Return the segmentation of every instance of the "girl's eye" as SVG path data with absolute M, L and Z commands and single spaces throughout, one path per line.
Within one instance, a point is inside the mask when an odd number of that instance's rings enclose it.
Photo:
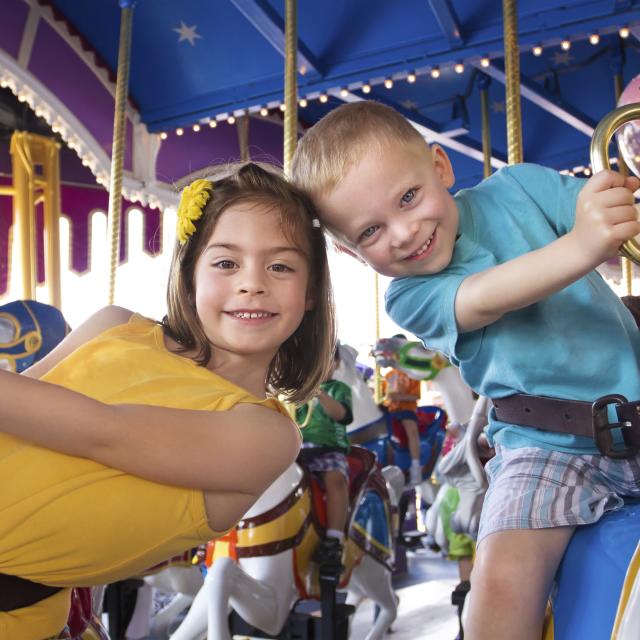
M 416 194 L 416 189 L 410 189 L 401 197 L 402 204 L 409 204 L 414 198 Z
M 271 265 L 269 268 L 273 271 L 281 273 L 294 271 L 289 266 L 279 263 L 278 263 Z
M 213 266 L 217 268 L 226 270 L 228 269 L 232 269 L 236 266 L 234 262 L 230 260 L 226 259 L 214 263 Z
M 364 230 L 360 235 L 360 241 L 368 239 L 372 237 L 378 229 L 379 227 L 376 225 L 372 225 Z

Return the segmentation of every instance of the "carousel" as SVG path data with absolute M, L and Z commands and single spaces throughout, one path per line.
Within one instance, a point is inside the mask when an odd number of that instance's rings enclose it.
M 115 303 L 161 319 L 179 195 L 175 185 L 213 165 L 246 159 L 280 164 L 287 175 L 298 138 L 325 114 L 346 101 L 378 100 L 403 114 L 427 142 L 442 145 L 455 167 L 456 190 L 476 185 L 501 167 L 527 161 L 585 178 L 604 168 L 640 175 L 640 0 L 505 0 L 501 3 L 478 0 L 329 0 L 319 3 L 291 0 L 184 0 L 180 3 L 145 0 L 0 0 L 0 367 L 19 373 L 50 351 L 68 331 L 105 304 Z M 486 454 L 475 446 L 491 406 L 466 388 L 455 368 L 410 337 L 407 343 L 386 339 L 398 330 L 379 310 L 388 282 L 336 252 L 330 258 L 341 331 L 341 365 L 336 375 L 354 389 L 354 419 L 349 428 L 350 515 L 343 572 L 330 574 L 310 560 L 327 522 L 322 490 L 302 463 L 291 466 L 225 537 L 114 586 L 75 589 L 65 638 L 128 640 L 266 638 L 321 640 L 398 638 L 463 638 L 461 616 L 468 583 L 460 561 L 472 563 L 478 516 L 487 482 L 482 467 Z M 640 627 L 640 504 L 629 504 L 597 524 L 583 527 L 573 537 L 557 575 L 545 625 L 544 640 L 637 640 Z M 395 417 L 379 410 L 381 370 L 393 363 L 422 384 L 424 405 L 418 410 L 422 484 L 408 486 L 409 446 Z M 621 247 L 621 257 L 598 268 L 618 295 L 639 295 L 640 242 L 633 240 Z M 447 456 L 442 455 L 446 423 L 466 426 L 466 435 Z

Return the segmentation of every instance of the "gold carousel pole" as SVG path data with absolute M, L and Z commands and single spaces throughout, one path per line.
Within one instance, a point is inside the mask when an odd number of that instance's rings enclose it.
M 506 109 L 508 152 L 508 165 L 514 164 L 523 162 L 521 116 L 520 93 L 520 74 L 517 17 L 517 0 L 503 0 L 503 20 L 506 80 Z
M 491 82 L 491 78 L 485 74 L 481 73 L 478 79 L 478 85 L 480 90 L 481 108 L 482 143 L 483 155 L 483 174 L 484 178 L 488 177 L 492 174 L 491 159 L 491 138 L 489 118 L 488 88 Z
M 60 198 L 60 174 L 59 159 L 60 145 L 51 140 L 43 149 L 45 157 L 45 173 L 46 179 L 44 187 L 44 223 L 46 243 L 45 256 L 45 267 L 46 279 L 49 285 L 49 303 L 60 310 L 62 304 L 61 287 L 60 240 L 59 230 L 61 205 Z
M 124 156 L 126 139 L 126 111 L 130 64 L 131 32 L 134 0 L 120 0 L 121 16 L 114 117 L 114 124 L 109 194 L 108 235 L 110 243 L 110 254 L 108 284 L 108 303 L 113 304 L 115 296 L 116 272 L 119 260 L 120 228 Z
M 623 61 L 623 55 L 621 50 L 614 57 L 613 63 L 615 104 L 617 105 L 623 90 L 623 77 L 622 73 Z M 626 295 L 633 295 L 633 264 L 626 256 L 620 256 L 620 262 L 622 277 L 624 283 Z M 618 161 L 618 171 L 621 175 L 626 176 L 630 173 L 618 146 L 618 151 L 617 155 Z
M 379 293 L 379 277 L 378 273 L 374 273 L 374 284 L 375 306 L 375 338 L 377 343 L 380 338 L 380 316 Z M 374 387 L 374 400 L 376 404 L 380 404 L 382 401 L 382 379 L 380 371 L 380 365 L 376 362 L 375 366 Z
M 29 134 L 23 132 L 15 132 L 11 139 L 10 152 L 12 157 L 14 222 L 18 238 L 22 280 L 22 298 L 35 300 L 36 294 L 36 280 L 37 260 L 35 228 L 34 177 L 33 164 L 27 139 Z
M 284 169 L 285 175 L 289 176 L 291 163 L 297 142 L 297 4 L 296 0 L 286 0 L 285 7 L 285 89 L 284 104 L 285 108 L 284 115 Z

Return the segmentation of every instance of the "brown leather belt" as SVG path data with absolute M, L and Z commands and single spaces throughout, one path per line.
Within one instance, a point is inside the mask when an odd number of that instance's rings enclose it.
M 593 438 L 602 454 L 614 458 L 629 458 L 640 450 L 640 401 L 628 402 L 624 396 L 618 395 L 603 396 L 593 403 L 522 394 L 492 400 L 496 418 L 503 422 L 550 431 Z M 620 429 L 624 440 L 624 447 L 614 446 L 612 435 L 613 429 Z M 608 416 L 608 408 L 611 404 L 615 407 L 618 422 L 610 422 Z
M 12 575 L 0 573 L 0 611 L 6 612 L 30 606 L 60 591 L 60 587 L 53 587 L 31 581 Z

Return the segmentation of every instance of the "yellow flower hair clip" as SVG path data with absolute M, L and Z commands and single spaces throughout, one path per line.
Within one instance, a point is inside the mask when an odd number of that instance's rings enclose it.
M 213 185 L 211 181 L 204 179 L 198 179 L 183 189 L 177 212 L 177 228 L 176 235 L 180 244 L 184 245 L 189 237 L 197 230 L 193 222 L 202 216 L 204 208 L 212 195 Z

